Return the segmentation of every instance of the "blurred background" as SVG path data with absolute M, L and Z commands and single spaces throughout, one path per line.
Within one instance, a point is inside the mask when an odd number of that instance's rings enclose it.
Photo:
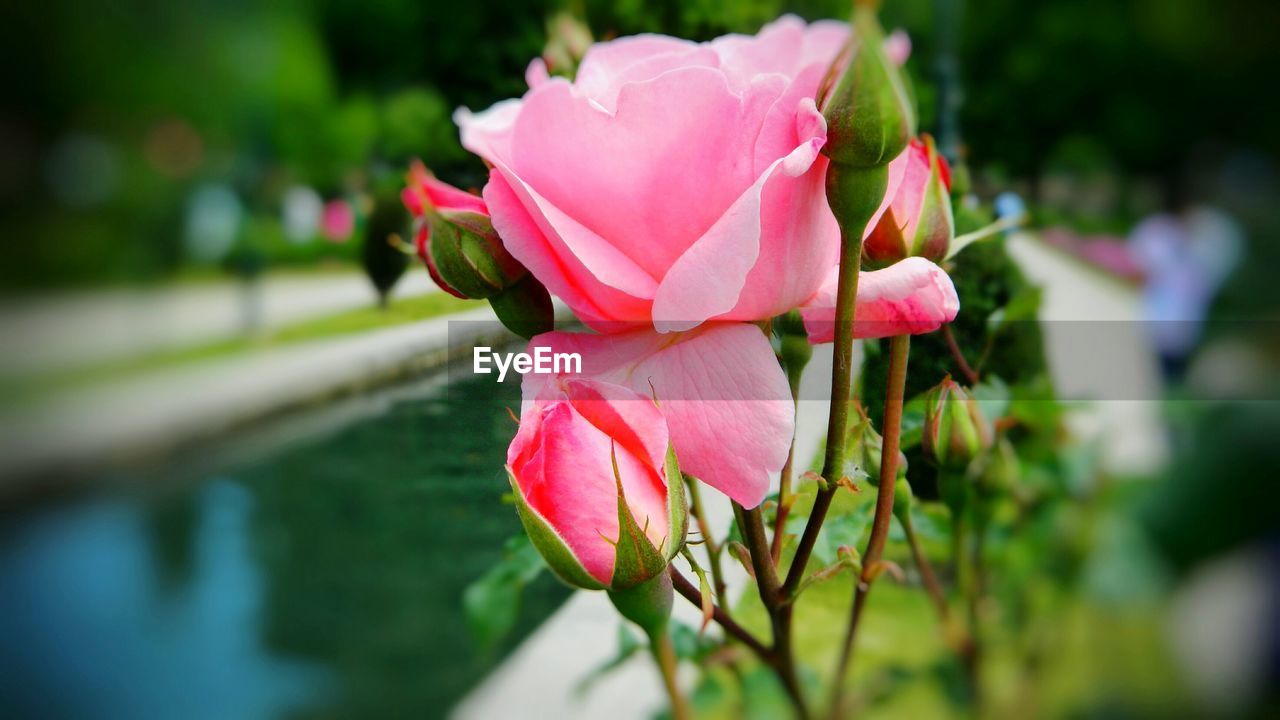
M 530 0 L 526 2 L 50 0 L 5 8 L 0 45 L 11 79 L 0 101 L 0 335 L 0 715 L 36 717 L 446 716 L 486 683 L 569 594 L 503 542 L 520 531 L 500 471 L 518 390 L 443 373 L 459 324 L 487 322 L 487 307 L 438 293 L 406 246 L 411 225 L 398 197 L 412 159 L 464 189 L 483 186 L 485 167 L 460 147 L 451 112 L 521 95 L 528 61 L 579 54 L 581 41 L 653 31 L 699 40 L 756 29 L 781 14 L 844 18 L 848 4 L 837 0 Z M 1084 611 L 1163 618 L 1124 646 L 1125 672 L 1090 676 L 1099 648 L 1082 639 L 1038 710 L 1053 716 L 1262 716 L 1276 709 L 1280 652 L 1280 547 L 1277 543 L 1276 267 L 1280 267 L 1280 114 L 1271 79 L 1279 66 L 1280 3 L 1253 0 L 885 0 L 882 24 L 907 31 L 921 122 L 956 166 L 959 231 L 1025 214 L 1022 230 L 1005 239 L 1027 282 L 1045 287 L 1039 317 L 1055 394 L 1104 411 L 1071 427 L 1084 440 L 1051 463 L 1065 515 L 1054 514 L 1042 539 L 1072 569 L 1048 568 L 1070 599 L 1026 606 L 1050 621 Z M 467 604 L 503 608 L 502 628 L 468 626 Z M 972 312 L 961 345 L 970 349 L 994 316 Z M 1094 470 L 1074 475 L 1061 467 L 1077 455 Z

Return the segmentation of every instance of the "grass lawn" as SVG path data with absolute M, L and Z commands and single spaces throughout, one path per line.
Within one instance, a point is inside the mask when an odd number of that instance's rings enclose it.
M 134 377 L 147 373 L 170 369 L 191 363 L 281 347 L 301 342 L 331 338 L 452 314 L 480 306 L 481 301 L 461 300 L 442 291 L 392 301 L 386 308 L 367 307 L 304 321 L 277 329 L 255 337 L 240 337 L 150 353 L 135 357 L 57 372 L 0 380 L 0 397 L 7 403 L 28 403 L 44 395 L 103 382 Z
M 1118 717 L 1180 715 L 1188 701 L 1167 646 L 1164 608 L 1159 600 L 1112 602 L 1090 591 L 1088 573 L 1076 584 L 1063 584 L 1042 571 L 1027 585 L 1008 582 L 995 589 L 981 616 L 983 656 L 980 673 L 983 717 L 1078 717 L 1114 710 Z M 919 583 L 903 533 L 895 521 L 884 556 L 905 571 L 905 581 L 886 574 L 873 587 L 861 626 L 845 696 L 859 718 L 974 718 L 962 664 L 944 638 L 939 617 Z M 806 659 L 800 677 L 817 712 L 824 713 L 832 671 L 843 641 L 854 584 L 848 572 L 807 589 L 796 604 L 794 630 L 798 657 Z M 745 650 L 733 672 L 721 664 L 704 674 L 692 697 L 699 718 L 764 718 L 789 716 L 789 705 L 774 678 Z M 860 482 L 861 493 L 839 493 L 815 551 L 815 568 L 839 545 L 865 547 L 876 490 Z M 951 588 L 947 514 L 938 504 L 917 502 L 913 508 L 914 524 L 945 586 Z M 733 610 L 735 618 L 765 641 L 770 637 L 769 622 L 754 588 L 748 588 Z M 802 528 L 813 494 L 798 496 L 795 530 Z M 952 617 L 965 618 L 963 603 L 952 597 Z M 990 557 L 993 584 L 998 584 L 1000 557 Z

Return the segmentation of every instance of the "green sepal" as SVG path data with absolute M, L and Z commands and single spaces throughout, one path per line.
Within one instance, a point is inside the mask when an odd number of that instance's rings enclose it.
M 429 250 L 435 269 L 448 284 L 470 299 L 486 299 L 518 282 L 528 271 L 507 253 L 489 218 L 479 213 L 463 211 L 441 211 L 430 216 L 427 222 L 431 223 Z
M 519 517 L 531 542 L 557 576 L 568 585 L 578 588 L 592 590 L 604 589 L 605 585 L 601 583 L 586 570 L 556 531 L 543 519 L 541 515 L 527 504 L 512 472 L 508 466 L 507 470 Z
M 655 547 L 633 516 L 626 498 L 616 460 L 616 453 L 612 458 L 613 468 L 617 490 L 617 501 L 619 533 L 615 546 L 615 561 L 613 573 L 609 586 L 611 590 L 624 590 L 638 585 L 665 571 L 670 561 L 663 551 Z M 664 544 L 668 546 L 674 545 L 669 536 Z
M 549 293 L 543 284 L 530 273 L 514 284 L 488 298 L 490 304 L 498 318 L 506 328 L 521 337 L 528 339 L 554 329 L 554 306 Z
M 674 448 L 670 447 L 667 452 L 665 464 L 665 475 L 668 497 L 668 509 L 669 535 L 663 553 L 668 561 L 675 557 L 684 546 L 689 522 L 683 477 L 679 468 Z
M 643 582 L 625 589 L 610 590 L 608 594 L 611 601 L 622 616 L 638 625 L 652 638 L 657 633 L 665 632 L 672 610 L 674 593 L 670 575 L 664 571 Z

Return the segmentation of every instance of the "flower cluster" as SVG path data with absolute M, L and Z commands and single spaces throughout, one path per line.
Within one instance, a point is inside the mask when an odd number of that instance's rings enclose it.
M 798 308 L 812 343 L 830 342 L 835 335 L 841 225 L 828 198 L 830 126 L 846 133 L 858 123 L 830 122 L 819 103 L 852 38 L 849 24 L 783 17 L 752 36 L 726 36 L 704 44 L 649 34 L 590 45 L 571 79 L 550 75 L 542 58 L 527 70 L 528 92 L 482 112 L 457 111 L 463 144 L 491 168 L 481 197 L 458 191 L 415 168 L 403 199 L 422 222 L 416 245 L 437 284 L 456 295 L 491 298 L 531 275 L 594 333 L 552 332 L 533 336 L 531 345 L 581 353 L 584 371 L 572 376 L 526 375 L 520 427 L 508 453 L 508 469 L 528 533 L 563 579 L 581 587 L 619 589 L 653 578 L 685 541 L 683 474 L 722 492 L 745 509 L 760 505 L 787 458 L 794 427 L 794 405 L 786 376 L 760 323 Z M 865 271 L 857 288 L 853 334 L 865 338 L 931 332 L 955 317 L 959 300 L 940 262 L 952 235 L 948 169 L 927 141 L 914 141 L 888 165 L 888 181 L 865 233 Z M 910 44 L 896 36 L 890 45 L 900 63 Z

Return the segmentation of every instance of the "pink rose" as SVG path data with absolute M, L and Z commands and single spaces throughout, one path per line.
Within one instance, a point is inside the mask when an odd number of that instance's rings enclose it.
M 802 304 L 818 290 L 838 255 L 837 230 L 824 195 L 826 125 L 813 100 L 821 80 L 849 34 L 844 23 L 823 22 L 806 25 L 796 17 L 783 17 L 752 36 L 732 35 L 701 44 L 655 35 L 636 36 L 592 45 L 572 82 L 548 75 L 537 63 L 527 75 L 532 87 L 521 99 L 502 101 L 483 113 L 457 112 L 463 144 L 493 166 L 484 194 L 494 225 L 510 252 L 584 321 L 596 329 L 617 321 L 651 323 L 662 331 L 689 329 L 709 319 L 754 320 L 772 317 Z
M 345 242 L 353 232 L 355 223 L 355 215 L 352 206 L 348 201 L 341 199 L 335 199 L 326 203 L 323 208 L 320 225 L 321 231 L 325 238 L 336 243 Z
M 860 272 L 853 328 L 855 338 L 877 338 L 905 334 L 920 334 L 932 332 L 954 319 L 959 309 L 959 300 L 951 279 L 941 267 L 923 258 L 910 256 L 885 269 Z M 837 280 L 834 273 L 808 306 L 800 310 L 811 343 L 825 343 L 834 341 Z
M 687 521 L 679 469 L 669 458 L 668 426 L 653 400 L 616 384 L 580 379 L 556 379 L 539 386 L 537 395 L 526 400 L 518 432 L 508 450 L 507 464 L 522 520 L 532 541 L 560 577 L 577 587 L 617 589 L 646 580 L 662 570 L 683 544 Z M 637 555 L 637 544 L 648 545 Z
M 787 380 L 765 335 L 753 324 L 711 323 L 685 333 L 665 336 L 647 328 L 609 335 L 556 332 L 536 336 L 530 343 L 530 352 L 540 345 L 557 352 L 577 352 L 583 358 L 579 377 L 626 386 L 646 399 L 655 398 L 670 430 L 671 441 L 683 471 L 721 491 L 745 507 L 755 507 L 765 498 L 772 474 L 782 470 L 794 430 L 794 409 Z M 523 416 L 536 406 L 552 376 L 528 374 L 523 377 Z

